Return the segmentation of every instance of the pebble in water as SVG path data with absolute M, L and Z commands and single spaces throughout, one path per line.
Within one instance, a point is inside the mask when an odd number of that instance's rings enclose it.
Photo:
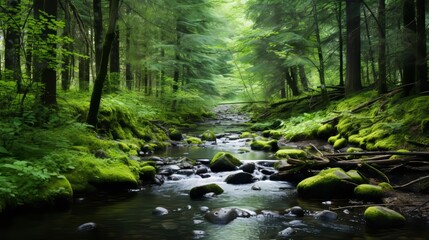
M 82 224 L 78 227 L 78 231 L 82 232 L 86 232 L 95 230 L 97 226 L 96 223 L 92 222 L 90 222 Z
M 156 216 L 160 216 L 165 215 L 169 213 L 167 209 L 162 207 L 156 207 L 152 212 L 152 214 Z

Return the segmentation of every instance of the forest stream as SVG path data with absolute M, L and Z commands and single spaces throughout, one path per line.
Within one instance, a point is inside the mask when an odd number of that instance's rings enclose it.
M 283 181 L 270 181 L 267 176 L 275 171 L 273 165 L 275 158 L 272 153 L 250 150 L 249 139 L 240 139 L 239 134 L 245 127 L 246 117 L 230 110 L 230 105 L 220 105 L 217 110 L 217 118 L 205 121 L 196 128 L 186 130 L 188 135 L 198 135 L 208 129 L 214 130 L 218 134 L 216 142 L 207 142 L 200 146 L 179 145 L 169 148 L 165 153 L 156 156 L 162 161 L 168 161 L 170 165 L 160 168 L 165 170 L 177 168 L 181 164 L 178 159 L 188 158 L 197 160 L 199 167 L 192 169 L 182 169 L 172 174 L 165 174 L 165 182 L 161 185 L 150 185 L 121 194 L 95 196 L 75 199 L 71 208 L 65 211 L 58 211 L 18 214 L 0 225 L 0 239 L 4 240 L 15 239 L 113 239 L 243 239 L 428 239 L 429 233 L 428 223 L 423 220 L 408 221 L 406 227 L 375 231 L 366 229 L 362 214 L 362 209 L 345 209 L 334 211 L 339 215 L 335 221 L 318 217 L 321 211 L 351 204 L 346 200 L 331 201 L 315 200 L 298 199 L 294 185 Z M 205 165 L 218 151 L 228 151 L 245 163 L 254 162 L 257 170 L 252 174 L 257 181 L 250 184 L 233 185 L 225 183 L 225 178 L 234 172 L 212 173 Z M 207 211 L 214 211 L 219 208 L 234 209 L 246 213 L 226 224 L 215 224 L 207 220 L 205 216 Z M 201 200 L 191 200 L 188 193 L 192 187 L 216 182 L 225 192 L 221 194 L 208 196 Z M 300 217 L 290 214 L 285 214 L 285 210 L 299 205 L 304 211 L 304 216 Z M 195 174 L 199 169 L 208 169 L 206 174 Z M 85 232 L 85 226 L 91 230 Z

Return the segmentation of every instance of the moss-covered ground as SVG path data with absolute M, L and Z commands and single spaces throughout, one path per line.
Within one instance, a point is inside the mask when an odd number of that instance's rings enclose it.
M 61 92 L 61 98 L 58 98 L 58 106 L 54 109 L 43 109 L 30 95 L 22 109 L 23 114 L 18 114 L 19 103 L 13 100 L 9 100 L 10 106 L 0 113 L 0 213 L 8 209 L 27 207 L 54 207 L 68 205 L 76 194 L 86 194 L 96 191 L 112 191 L 125 190 L 138 187 L 141 182 L 152 179 L 157 169 L 135 159 L 140 151 L 155 152 L 163 149 L 170 144 L 168 127 L 173 127 L 192 118 L 199 118 L 208 111 L 197 111 L 193 113 L 186 111 L 169 112 L 167 104 L 144 98 L 137 93 L 126 93 L 105 95 L 102 100 L 99 115 L 99 121 L 96 128 L 84 124 L 89 106 L 90 93 Z
M 282 137 L 289 141 L 297 141 L 317 138 L 327 140 L 338 150 L 347 146 L 358 147 L 364 150 L 396 150 L 400 149 L 417 150 L 426 150 L 429 145 L 429 129 L 428 125 L 429 113 L 429 96 L 422 95 L 405 97 L 400 93 L 380 96 L 374 91 L 365 91 L 348 98 L 331 102 L 327 105 L 320 106 L 309 109 L 309 102 L 306 106 L 302 101 L 295 104 L 280 104 L 273 108 L 261 110 L 263 114 L 263 121 L 254 125 L 251 129 L 263 130 L 263 136 L 278 139 Z M 269 127 L 280 118 L 283 124 L 276 128 Z M 262 121 L 255 117 L 255 121 Z

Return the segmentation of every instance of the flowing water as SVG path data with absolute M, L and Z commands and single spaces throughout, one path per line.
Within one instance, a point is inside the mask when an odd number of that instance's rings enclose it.
M 319 200 L 315 201 L 298 199 L 294 186 L 287 182 L 281 182 L 262 180 L 252 184 L 235 185 L 225 184 L 224 179 L 232 172 L 224 173 L 212 173 L 208 179 L 193 175 L 174 181 L 166 181 L 162 186 L 150 186 L 121 194 L 96 196 L 88 198 L 76 199 L 72 207 L 67 211 L 20 214 L 0 223 L 0 240 L 31 239 L 101 239 L 105 240 L 114 239 L 228 239 L 234 240 L 249 239 L 429 239 L 429 222 L 422 220 L 411 221 L 405 226 L 401 228 L 376 231 L 366 230 L 362 215 L 363 209 L 350 209 L 338 211 L 338 219 L 334 221 L 320 221 L 315 218 L 315 213 L 333 207 L 349 205 L 346 200 L 330 201 Z M 184 156 L 195 159 L 211 159 L 217 151 L 230 151 L 240 159 L 259 163 L 272 161 L 273 156 L 264 152 L 244 151 L 250 147 L 246 141 L 231 134 L 219 137 L 216 144 L 211 143 L 198 147 L 180 146 L 169 149 L 163 156 L 176 158 Z M 225 225 L 214 224 L 207 221 L 204 216 L 204 208 L 212 209 L 230 207 L 244 209 L 255 214 L 248 218 L 238 218 Z M 226 115 L 221 115 L 221 120 L 208 121 L 198 129 L 194 129 L 194 134 L 201 133 L 206 129 L 213 129 L 217 132 L 234 132 L 242 128 L 242 123 L 247 119 L 230 113 Z M 188 194 L 191 187 L 215 182 L 225 190 L 223 194 L 200 200 L 191 200 Z M 284 210 L 294 206 L 301 206 L 306 212 L 303 218 L 282 214 Z M 93 221 L 96 225 L 96 230 L 84 232 L 77 230 L 78 226 Z M 162 216 L 155 216 L 152 212 L 157 207 L 164 207 L 170 212 Z M 289 227 L 294 231 L 291 235 L 280 237 L 277 233 Z M 260 191 L 252 190 L 253 185 L 259 186 Z M 220 109 L 222 114 L 228 109 Z

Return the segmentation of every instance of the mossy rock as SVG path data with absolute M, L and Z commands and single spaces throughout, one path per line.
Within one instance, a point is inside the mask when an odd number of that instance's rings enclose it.
M 354 195 L 356 198 L 368 201 L 375 201 L 380 202 L 384 196 L 384 189 L 380 186 L 369 184 L 361 184 L 357 186 L 356 186 L 354 190 Z
M 121 142 L 119 142 L 117 143 L 120 150 L 124 152 L 129 152 L 130 150 L 130 146 L 129 148 L 128 144 Z
M 305 159 L 307 158 L 307 154 L 304 150 L 298 149 L 280 149 L 275 154 L 277 158 L 282 159 L 292 158 L 301 159 Z
M 175 128 L 170 128 L 168 132 L 169 132 L 169 138 L 174 141 L 181 141 L 183 139 L 182 132 Z
M 250 146 L 252 150 L 265 151 L 269 152 L 270 151 L 275 151 L 278 149 L 277 140 L 273 140 L 275 139 L 268 141 L 258 140 L 254 140 L 250 145 Z
M 393 191 L 394 189 L 389 183 L 385 182 L 382 182 L 377 185 L 381 187 L 382 187 L 384 191 Z
M 323 125 L 322 125 L 318 128 L 317 132 L 317 136 L 320 138 L 325 139 L 334 134 L 335 130 L 334 126 L 332 124 L 328 123 Z
M 185 141 L 187 142 L 185 143 L 196 145 L 203 144 L 202 140 L 200 138 L 188 136 Z
M 145 165 L 147 166 L 143 166 L 140 171 L 140 179 L 144 181 L 145 182 L 153 182 L 155 181 L 156 169 L 155 167 L 150 165 Z
M 265 123 L 256 123 L 249 128 L 253 131 L 262 131 L 270 129 L 270 128 L 272 124 L 272 123 L 267 122 Z
M 270 137 L 274 139 L 279 139 L 283 137 L 284 135 L 284 131 L 280 130 L 270 130 L 269 133 L 268 137 Z
M 390 135 L 387 137 L 379 140 L 374 144 L 374 148 L 376 149 L 370 149 L 373 150 L 391 150 L 396 149 L 404 144 L 405 140 L 404 135 L 398 134 L 392 134 L 394 135 Z
M 401 214 L 395 211 L 385 207 L 379 206 L 371 206 L 366 209 L 364 213 L 364 218 L 366 222 L 366 226 L 373 228 L 379 229 L 382 228 L 392 228 L 399 227 L 405 225 L 406 221 L 406 218 Z
M 249 132 L 244 132 L 240 134 L 240 138 L 252 138 L 257 137 L 257 134 Z
M 219 195 L 223 193 L 224 191 L 220 186 L 214 183 L 213 183 L 211 184 L 210 184 L 194 187 L 190 190 L 189 194 L 191 199 L 198 199 L 202 198 L 205 194 L 209 193 L 213 193 L 217 195 Z
M 393 155 L 388 159 L 397 159 L 404 158 L 404 155 Z M 405 152 L 403 153 L 408 152 L 410 151 L 406 149 L 405 149 L 400 149 L 395 151 L 400 152 Z
M 337 139 L 334 144 L 333 146 L 335 150 L 336 149 L 337 150 L 343 148 L 347 146 L 347 140 L 344 138 L 339 138 L 341 139 Z
M 329 137 L 328 139 L 328 143 L 332 145 L 334 145 L 335 142 L 340 138 L 341 138 L 340 134 L 337 134 L 337 135 Z
M 239 160 L 231 154 L 227 152 L 218 152 L 212 159 L 209 165 L 211 170 L 211 171 L 216 172 L 228 171 L 232 171 L 236 170 L 238 166 L 242 164 L 240 160 Z
M 214 131 L 210 130 L 207 130 L 202 134 L 201 139 L 205 141 L 216 141 L 216 136 Z
M 57 177 L 52 177 L 46 184 L 38 189 L 36 194 L 29 195 L 22 199 L 22 204 L 27 206 L 36 208 L 41 207 L 52 207 L 65 208 L 69 206 L 72 202 L 73 195 L 73 191 L 70 182 L 63 176 L 59 176 Z
M 330 199 L 340 197 L 349 197 L 353 195 L 353 191 L 355 186 L 352 182 L 352 178 L 343 170 L 340 168 L 330 168 L 321 171 L 316 175 L 305 179 L 300 182 L 297 186 L 298 195 L 301 197 L 310 198 L 319 198 Z
M 356 170 L 350 170 L 346 173 L 351 177 L 352 181 L 353 182 L 357 184 L 364 184 L 369 182 L 369 181 L 366 177 L 361 174 Z
M 356 134 L 352 135 L 348 137 L 348 141 L 349 143 L 357 146 L 361 146 L 364 145 L 365 141 L 365 138 L 360 136 L 359 134 Z

